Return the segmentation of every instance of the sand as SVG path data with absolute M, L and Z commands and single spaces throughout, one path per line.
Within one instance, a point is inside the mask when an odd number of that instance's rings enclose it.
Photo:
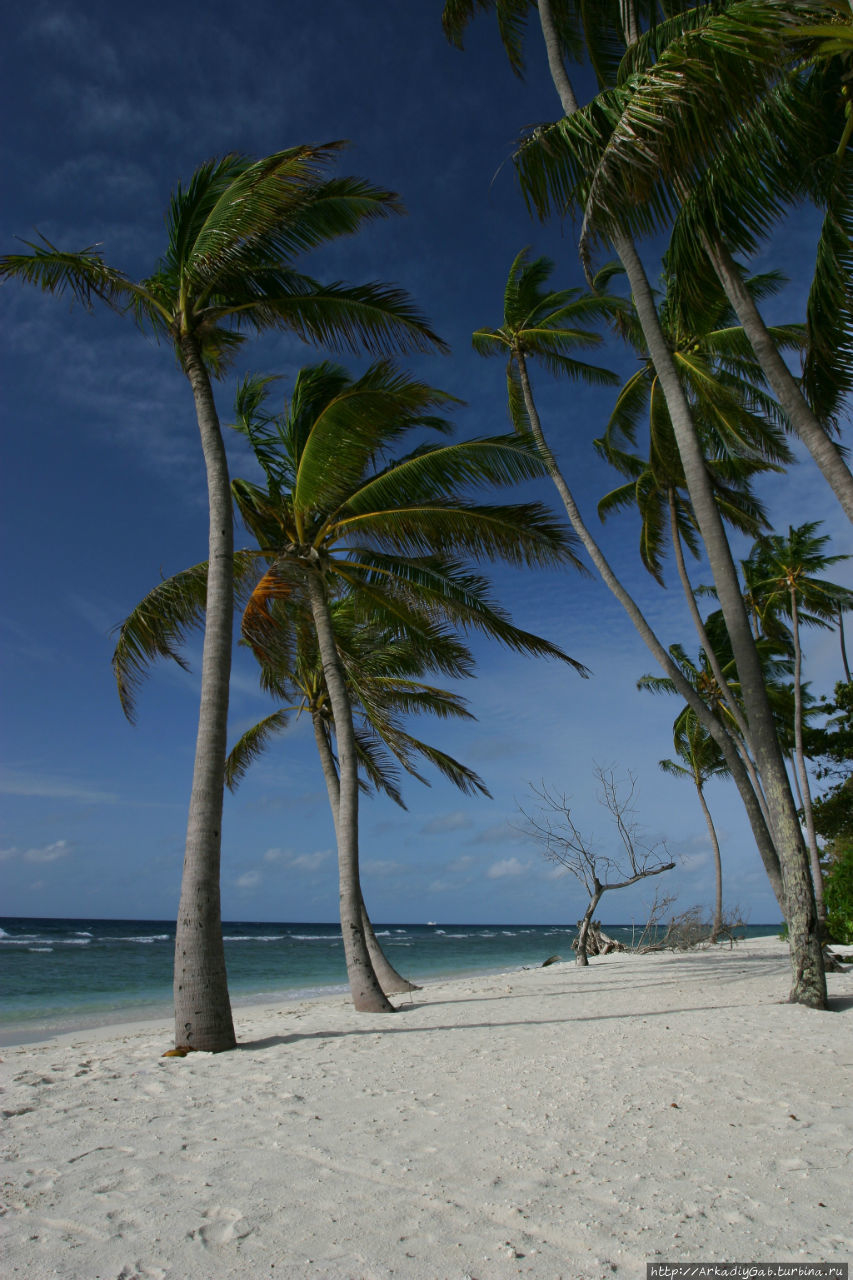
M 499 1280 L 519 1276 L 551 1280 L 644 1279 L 646 1261 L 848 1261 L 853 1253 L 853 972 L 830 975 L 833 1011 L 821 1013 L 784 1003 L 790 977 L 786 948 L 773 938 L 706 953 L 600 958 L 584 971 L 570 964 L 429 985 L 394 1015 L 355 1014 L 342 997 L 239 1010 L 238 1052 L 162 1059 L 172 1028 L 161 1022 L 83 1032 L 3 1050 L 3 1275 L 24 1280 L 255 1280 L 259 1277 L 341 1280 Z

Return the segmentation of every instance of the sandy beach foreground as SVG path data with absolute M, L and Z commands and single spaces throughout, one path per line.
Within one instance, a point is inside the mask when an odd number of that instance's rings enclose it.
M 771 938 L 688 955 L 617 956 L 595 961 L 586 971 L 569 964 L 428 986 L 393 1015 L 357 1015 L 342 997 L 239 1011 L 239 1051 L 162 1059 L 171 1027 L 159 1022 L 85 1032 L 3 1050 L 4 1274 L 27 1280 L 255 1280 L 259 1277 L 342 1280 L 458 1280 L 644 1278 L 646 1261 L 849 1261 L 853 1252 L 850 1205 L 853 1182 L 853 972 L 830 975 L 833 1012 L 821 1013 L 785 1004 L 789 974 L 786 947 Z

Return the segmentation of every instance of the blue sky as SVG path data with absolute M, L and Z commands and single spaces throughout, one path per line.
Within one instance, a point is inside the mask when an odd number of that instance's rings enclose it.
M 476 21 L 461 54 L 443 40 L 439 0 L 395 5 L 334 0 L 315 10 L 259 0 L 241 12 L 214 0 L 203 9 L 155 2 L 142 6 L 37 4 L 16 11 L 5 39 L 5 190 L 0 223 L 4 253 L 37 229 L 63 248 L 102 244 L 106 259 L 132 276 L 148 274 L 165 244 L 163 219 L 171 189 L 204 159 L 232 150 L 259 155 L 304 141 L 352 140 L 338 169 L 398 190 L 410 211 L 303 261 L 318 278 L 395 281 L 409 290 L 453 352 L 411 362 L 417 374 L 467 401 L 457 415 L 459 435 L 491 434 L 507 427 L 502 367 L 470 352 L 472 329 L 499 322 L 503 284 L 512 258 L 526 244 L 556 260 L 555 286 L 583 284 L 571 228 L 530 222 L 508 163 L 514 140 L 525 126 L 559 114 L 536 42 L 523 84 L 508 69 L 490 16 Z M 0 860 L 4 914 L 169 918 L 176 910 L 195 733 L 200 645 L 189 645 L 192 672 L 160 667 L 140 693 L 136 728 L 122 718 L 110 670 L 111 630 L 160 577 L 203 559 L 207 551 L 204 477 L 189 389 L 170 352 L 138 334 L 131 322 L 10 286 L 2 290 L 5 447 L 2 657 L 3 705 Z M 477 723 L 422 725 L 425 736 L 479 770 L 495 799 L 467 799 L 436 777 L 432 788 L 406 782 L 407 813 L 378 798 L 362 807 L 363 879 L 370 912 L 376 920 L 559 922 L 578 918 L 583 896 L 517 829 L 533 781 L 569 794 L 580 826 L 610 841 L 591 775 L 594 762 L 638 776 L 637 817 L 653 838 L 665 838 L 679 866 L 667 878 L 682 907 L 711 900 L 713 875 L 703 820 L 691 787 L 659 773 L 676 705 L 635 691 L 651 660 L 603 586 L 571 572 L 530 574 L 499 568 L 494 578 L 517 623 L 561 644 L 594 672 L 586 682 L 569 669 L 478 645 L 479 676 L 464 687 Z M 226 919 L 332 920 L 338 907 L 332 825 L 308 724 L 290 728 L 225 803 L 222 910 Z M 612 393 L 556 385 L 540 374 L 535 385 L 544 423 L 589 522 L 598 525 L 594 504 L 615 482 L 591 448 L 611 408 Z M 707 792 L 722 838 L 727 900 L 757 922 L 779 918 L 733 787 L 713 782 Z M 665 639 L 696 648 L 676 583 L 662 592 L 639 565 L 636 522 L 624 515 L 602 527 L 602 545 Z M 762 492 L 778 525 L 823 518 L 839 552 L 850 551 L 849 527 L 810 461 L 766 482 Z M 792 283 L 774 305 L 773 318 L 800 319 L 814 249 L 815 217 L 799 209 L 755 264 L 783 269 Z M 277 373 L 286 392 L 298 368 L 326 354 L 277 335 L 246 345 L 237 372 Z M 269 711 L 246 653 L 238 653 L 232 685 L 232 737 Z M 819 691 L 841 675 L 835 635 L 809 636 L 806 673 Z M 641 888 L 614 898 L 603 914 L 613 922 L 641 917 L 649 893 Z M 243 443 L 228 439 L 232 475 L 253 474 Z M 600 361 L 628 374 L 634 358 L 609 347 Z M 218 389 L 221 417 L 229 420 L 234 379 Z

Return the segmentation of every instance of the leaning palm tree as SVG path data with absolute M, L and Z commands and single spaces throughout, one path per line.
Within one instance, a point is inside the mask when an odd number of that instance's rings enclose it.
M 803 703 L 801 625 L 832 627 L 841 606 L 853 603 L 853 593 L 840 585 L 817 576 L 833 565 L 850 558 L 844 554 L 828 555 L 824 552 L 830 537 L 816 533 L 820 522 L 807 522 L 798 527 L 789 526 L 787 536 L 775 534 L 763 536 L 756 541 L 748 559 L 753 594 L 764 629 L 772 628 L 780 615 L 790 618 L 794 660 L 794 734 L 796 767 L 809 845 L 812 874 L 819 917 L 823 926 L 826 916 L 821 867 L 813 816 L 811 792 L 803 745 L 804 712 Z
M 671 273 L 666 272 L 666 292 L 659 306 L 660 320 L 691 403 L 695 421 L 700 432 L 714 498 L 727 525 L 754 537 L 768 527 L 763 507 L 750 485 L 754 476 L 793 460 L 785 441 L 779 406 L 767 392 L 763 373 L 719 286 L 704 291 L 701 308 L 688 305 Z M 625 506 L 637 507 L 641 517 L 640 552 L 645 567 L 663 586 L 663 557 L 669 540 L 680 580 L 696 631 L 742 738 L 748 738 L 748 729 L 735 698 L 730 695 L 700 615 L 686 565 L 685 548 L 696 558 L 701 553 L 697 521 L 689 499 L 681 459 L 657 371 L 648 354 L 636 315 L 629 312 L 619 317 L 619 330 L 637 353 L 641 366 L 623 386 L 602 438 L 594 442 L 602 456 L 629 479 L 598 502 L 602 518 Z M 782 347 L 800 348 L 803 341 L 802 325 L 774 326 L 773 337 Z M 776 291 L 782 280 L 773 272 L 751 279 L 750 290 L 759 297 Z M 647 424 L 647 457 L 626 450 L 626 445 L 634 446 L 642 420 Z M 609 279 L 614 268 L 604 269 Z
M 664 772 L 677 777 L 688 777 L 694 784 L 706 823 L 713 853 L 715 870 L 715 900 L 711 940 L 716 941 L 722 930 L 722 866 L 719 842 L 713 820 L 704 795 L 704 787 L 711 778 L 717 776 L 728 776 L 729 771 L 717 746 L 698 721 L 693 712 L 689 713 L 674 730 L 674 745 L 676 753 L 681 763 L 668 759 L 660 760 L 659 765 Z
M 175 1030 L 177 1046 L 218 1051 L 235 1045 L 222 942 L 219 876 L 224 767 L 233 617 L 233 529 L 227 460 L 211 384 L 248 333 L 280 328 L 307 341 L 374 350 L 423 349 L 440 344 L 403 293 L 385 286 L 322 285 L 295 270 L 295 261 L 305 252 L 400 208 L 396 196 L 356 178 L 323 178 L 323 170 L 343 144 L 292 147 L 255 162 L 236 154 L 204 164 L 172 196 L 167 221 L 169 243 L 150 277 L 135 282 L 105 262 L 97 248 L 65 253 L 46 241 L 28 246 L 30 252 L 0 257 L 0 278 L 16 278 L 57 294 L 67 294 L 87 305 L 96 299 L 119 311 L 129 311 L 140 326 L 171 345 L 192 388 L 207 477 L 209 508 L 209 562 L 199 718 L 175 951 Z
M 653 630 L 637 604 L 613 570 L 584 521 L 574 496 L 546 439 L 533 393 L 530 365 L 534 362 L 544 363 L 551 372 L 582 376 L 589 367 L 573 360 L 569 354 L 575 345 L 594 346 L 594 335 L 587 329 L 587 322 L 605 315 L 615 316 L 619 324 L 630 324 L 630 313 L 618 299 L 591 300 L 582 305 L 575 291 L 549 291 L 546 287 L 552 266 L 546 258 L 528 262 L 526 250 L 514 260 L 505 291 L 503 324 L 498 328 L 483 328 L 474 333 L 474 347 L 483 355 L 505 358 L 510 413 L 517 430 L 531 433 L 561 498 L 571 524 L 601 578 L 623 608 L 653 656 L 720 747 L 743 800 L 767 874 L 778 894 L 780 881 L 779 859 L 769 827 L 760 788 L 739 754 L 739 744 L 698 693 Z M 607 373 L 598 369 L 597 376 L 607 381 Z
M 275 665 L 278 646 L 289 643 L 272 616 L 272 602 L 299 593 L 307 601 L 334 720 L 339 772 L 338 839 L 341 923 L 349 978 L 356 1010 L 391 1010 L 372 968 L 362 926 L 358 855 L 358 751 L 346 671 L 336 642 L 332 603 L 342 586 L 350 589 L 361 618 L 395 633 L 428 636 L 437 618 L 464 630 L 479 630 L 518 651 L 559 657 L 583 673 L 583 668 L 552 644 L 515 627 L 491 597 L 487 583 L 463 562 L 499 559 L 532 566 L 576 561 L 569 535 L 539 503 L 485 505 L 466 498 L 468 486 L 500 486 L 541 475 L 544 467 L 533 442 L 513 436 L 420 446 L 391 462 L 384 461 L 403 436 L 415 430 L 449 430 L 439 412 L 448 408 L 452 398 L 397 371 L 388 361 L 377 362 L 357 379 L 328 362 L 300 372 L 284 415 L 266 415 L 256 390 L 249 390 L 247 410 L 236 425 L 250 441 L 266 479 L 266 488 L 238 479 L 231 486 L 239 511 L 269 563 L 244 611 L 243 634 L 262 663 Z

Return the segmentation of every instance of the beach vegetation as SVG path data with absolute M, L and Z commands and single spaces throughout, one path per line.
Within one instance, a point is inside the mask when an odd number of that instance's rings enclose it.
M 827 928 L 830 939 L 843 945 L 853 945 L 853 835 L 838 836 L 831 847 L 831 859 L 826 878 Z

